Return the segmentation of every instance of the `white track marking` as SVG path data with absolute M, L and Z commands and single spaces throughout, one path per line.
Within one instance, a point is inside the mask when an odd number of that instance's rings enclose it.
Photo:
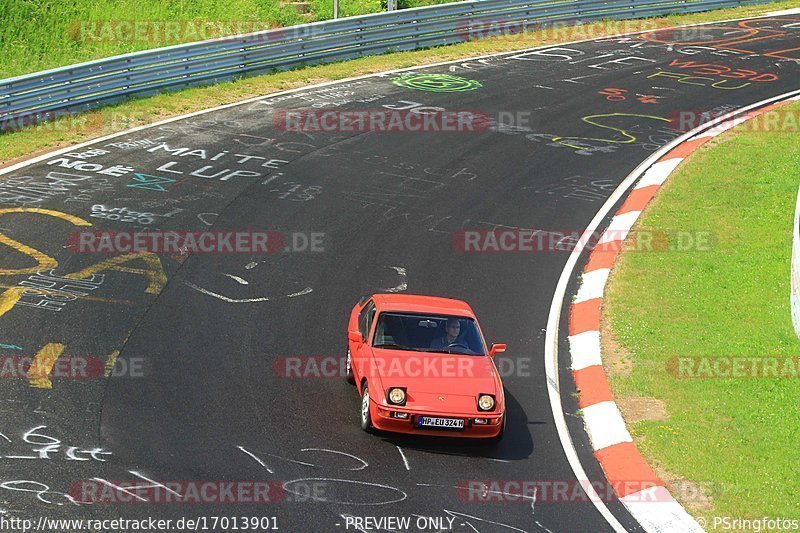
M 396 446 L 397 449 L 400 454 L 404 464 L 406 470 L 410 470 L 410 467 L 407 459 L 403 451 L 400 447 L 401 446 Z
M 372 487 L 377 487 L 391 490 L 402 494 L 401 498 L 390 500 L 383 502 L 352 502 L 332 500 L 311 497 L 316 501 L 330 503 L 348 505 L 356 505 L 371 506 L 384 505 L 401 502 L 407 499 L 407 493 L 395 487 L 383 484 L 352 480 L 331 478 L 302 478 L 284 482 L 282 486 L 284 491 L 294 494 L 297 494 L 286 488 L 293 483 L 311 481 L 316 481 L 342 483 L 361 485 Z M 305 494 L 299 494 L 302 496 L 308 496 Z
M 132 474 L 153 484 L 153 487 L 162 487 L 169 492 L 182 499 L 183 495 L 168 487 L 154 480 L 150 479 L 143 475 L 135 471 L 128 471 Z M 143 486 L 137 486 L 140 488 L 144 488 Z
M 715 119 L 675 139 L 652 154 L 641 163 L 624 179 L 599 210 L 586 228 L 584 235 L 576 244 L 569 256 L 558 281 L 551 304 L 546 330 L 544 363 L 551 409 L 561 444 L 574 474 L 597 509 L 615 531 L 621 533 L 626 530 L 613 515 L 592 486 L 582 466 L 567 426 L 561 399 L 558 368 L 559 323 L 568 286 L 572 279 L 578 260 L 591 236 L 615 206 L 645 171 L 676 146 L 700 133 L 732 117 L 774 102 L 785 100 L 792 96 L 800 95 L 800 90 L 795 90 L 738 109 Z M 641 522 L 635 515 L 634 520 Z
M 223 273 L 223 275 L 232 279 L 238 282 L 239 284 L 244 285 L 249 285 L 249 282 L 242 278 L 238 276 L 225 273 Z
M 213 223 L 206 220 L 205 217 L 209 215 L 218 216 L 220 215 L 217 213 L 209 212 L 205 212 L 203 213 L 199 213 L 197 214 L 197 218 L 206 225 L 212 227 Z
M 252 453 L 241 446 L 237 446 L 238 449 L 252 458 L 265 469 L 268 473 L 273 474 L 274 474 L 273 470 L 272 470 L 259 458 Z
M 197 291 L 202 293 L 216 298 L 229 303 L 249 303 L 269 301 L 268 297 L 253 298 L 247 299 L 233 299 L 198 286 L 188 281 L 184 280 L 184 284 Z
M 529 496 L 521 494 L 510 493 L 502 491 L 490 490 L 483 484 L 484 488 L 482 492 L 501 495 L 508 496 L 525 500 L 530 500 L 534 502 L 536 501 L 536 496 Z M 417 483 L 416 486 L 445 488 L 461 491 L 469 490 L 469 488 L 464 486 L 439 484 Z
M 291 459 L 274 454 L 269 453 L 265 453 L 265 455 L 268 455 L 272 457 L 303 466 L 313 467 L 317 467 L 317 465 L 297 460 Z
M 355 471 L 359 471 L 365 469 L 370 465 L 365 461 L 358 457 L 348 453 L 334 450 L 319 448 L 304 448 L 300 450 L 301 452 L 316 451 L 342 455 L 354 459 L 362 464 L 362 467 L 354 468 L 348 470 Z
M 141 501 L 145 502 L 149 502 L 149 500 L 145 499 L 130 491 L 122 487 L 116 485 L 104 479 L 95 477 L 96 478 L 91 478 L 95 481 L 98 481 L 105 484 L 110 487 L 116 490 L 130 495 Z
M 406 279 L 407 275 L 406 268 L 397 266 L 393 266 L 389 267 L 395 270 L 399 276 L 401 281 L 397 286 L 390 288 L 384 290 L 387 292 L 399 292 L 406 291 L 408 287 Z
M 298 292 L 287 295 L 290 298 L 300 296 L 311 293 L 313 289 L 309 287 L 307 287 L 302 290 Z

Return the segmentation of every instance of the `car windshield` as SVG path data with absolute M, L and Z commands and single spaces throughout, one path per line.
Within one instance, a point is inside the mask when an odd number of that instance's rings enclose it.
M 443 353 L 475 355 L 485 355 L 484 344 L 474 319 L 460 316 L 429 315 L 397 313 L 380 313 L 372 346 L 377 348 Z

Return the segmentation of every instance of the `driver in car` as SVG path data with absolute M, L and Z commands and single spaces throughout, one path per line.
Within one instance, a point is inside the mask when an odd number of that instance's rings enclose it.
M 448 318 L 446 326 L 446 334 L 439 338 L 433 340 L 431 344 L 430 348 L 434 350 L 440 350 L 446 348 L 456 341 L 460 333 L 460 321 L 455 318 Z

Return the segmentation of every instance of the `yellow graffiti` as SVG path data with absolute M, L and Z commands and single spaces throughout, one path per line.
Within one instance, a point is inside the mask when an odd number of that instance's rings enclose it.
M 151 252 L 136 253 L 112 257 L 92 266 L 83 269 L 72 274 L 68 274 L 64 277 L 72 279 L 81 279 L 86 278 L 103 271 L 114 270 L 143 276 L 147 278 L 148 282 L 148 286 L 145 291 L 149 294 L 158 294 L 166 284 L 167 278 L 158 255 Z M 121 265 L 135 260 L 140 260 L 144 262 L 148 268 L 133 268 Z
M 145 292 L 149 294 L 157 294 L 163 289 L 167 282 L 167 277 L 158 255 L 150 252 L 142 252 L 113 257 L 79 271 L 63 276 L 70 279 L 83 279 L 100 272 L 111 270 L 144 276 L 147 280 L 148 284 Z M 23 287 L 11 287 L 5 286 L 6 290 L 0 294 L 0 316 L 11 310 L 29 288 Z M 130 304 L 125 300 L 117 300 L 89 297 L 81 297 L 81 299 L 113 303 Z M 135 260 L 142 260 L 145 264 L 145 268 L 134 268 L 121 265 Z M 0 288 L 5 287 L 0 284 Z
M 84 279 L 102 271 L 113 270 L 142 276 L 146 278 L 148 284 L 146 290 L 147 294 L 158 294 L 166 284 L 167 277 L 160 260 L 156 254 L 149 252 L 143 252 L 112 257 L 74 273 L 65 275 L 68 279 Z M 36 261 L 36 266 L 17 269 L 10 269 L 0 268 L 0 275 L 15 275 L 34 274 L 41 271 L 55 269 L 58 265 L 57 260 L 42 252 L 8 237 L 0 231 L 0 243 L 8 246 L 30 257 Z M 57 211 L 38 208 L 5 208 L 0 210 L 0 216 L 10 213 L 32 213 L 50 216 L 64 220 L 76 226 L 91 226 L 91 223 L 78 217 Z M 17 287 L 0 285 L 5 290 L 0 295 L 0 317 L 12 309 L 29 288 L 23 287 Z M 144 264 L 140 269 L 124 265 L 136 260 L 142 261 Z M 107 301 L 113 303 L 131 303 L 126 301 L 108 300 L 97 298 L 86 297 L 87 300 Z
M 0 232 L 0 244 L 4 244 L 34 259 L 38 264 L 32 267 L 19 269 L 4 269 L 0 268 L 0 275 L 34 274 L 43 270 L 52 270 L 58 265 L 57 261 L 53 258 L 37 250 L 10 238 Z M 56 211 L 37 208 L 6 208 L 0 210 L 0 216 L 10 213 L 34 213 L 46 215 L 61 219 L 69 222 L 76 226 L 91 226 L 91 223 L 84 220 L 78 217 Z M 0 297 L 0 315 L 2 315 L 3 306 L 6 302 L 8 297 Z
M 602 124 L 594 120 L 605 117 L 636 117 L 670 122 L 670 119 L 656 116 L 640 114 L 616 113 L 611 113 L 607 114 L 600 114 L 583 117 L 582 121 L 597 127 L 614 131 L 619 133 L 625 139 L 590 138 L 592 137 L 556 137 L 551 140 L 577 150 L 584 150 L 588 147 L 570 143 L 565 141 L 592 141 L 619 144 L 627 144 L 637 141 L 636 137 L 626 130 Z
M 51 371 L 64 349 L 64 345 L 57 343 L 49 343 L 42 348 L 35 356 L 29 368 L 27 375 L 29 386 L 34 388 L 51 389 L 52 385 L 49 375 Z
M 16 287 L 8 289 L 1 294 L 0 295 L 0 316 L 3 315 L 15 306 L 26 290 L 26 287 Z
M 120 350 L 115 350 L 109 355 L 107 360 L 104 366 L 104 377 L 110 377 L 117 360 L 117 359 L 120 354 Z
M 109 303 L 119 305 L 135 305 L 131 300 L 124 300 L 89 296 L 71 295 L 77 300 L 92 301 Z M 6 285 L 0 284 L 0 289 L 22 289 L 23 291 L 35 294 L 48 295 L 52 294 L 59 295 L 61 291 L 42 288 L 21 287 L 12 285 Z M 0 307 L 2 304 L 2 295 L 0 295 Z M 69 278 L 73 280 L 77 278 Z

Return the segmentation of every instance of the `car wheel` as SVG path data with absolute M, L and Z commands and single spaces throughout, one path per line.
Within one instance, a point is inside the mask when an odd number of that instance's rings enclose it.
M 370 411 L 370 401 L 368 385 L 365 382 L 362 392 L 360 411 L 360 423 L 362 430 L 371 433 L 374 429 L 371 418 Z
M 355 381 L 352 369 L 351 358 L 351 353 L 349 348 L 347 353 L 346 368 L 346 381 L 351 384 L 355 384 Z

